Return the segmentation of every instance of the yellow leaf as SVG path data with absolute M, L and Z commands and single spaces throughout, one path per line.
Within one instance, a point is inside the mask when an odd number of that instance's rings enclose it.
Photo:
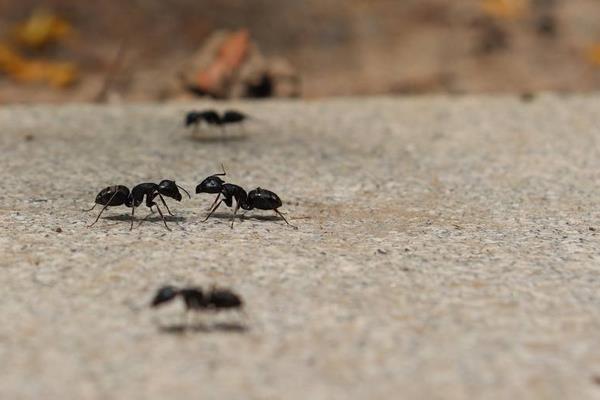
M 0 71 L 1 71 L 9 75 L 11 75 L 22 69 L 25 62 L 21 56 L 19 55 L 8 46 L 0 43 Z
M 14 28 L 14 32 L 16 39 L 20 44 L 33 48 L 39 48 L 49 43 L 59 41 L 72 33 L 72 27 L 67 21 L 43 9 L 38 9 L 32 13 L 28 20 Z
M 0 43 L 0 72 L 4 73 L 14 80 L 26 83 L 40 82 L 49 84 L 56 87 L 65 87 L 71 85 L 77 80 L 78 70 L 74 64 L 66 62 L 58 62 L 30 60 L 25 59 L 9 47 Z

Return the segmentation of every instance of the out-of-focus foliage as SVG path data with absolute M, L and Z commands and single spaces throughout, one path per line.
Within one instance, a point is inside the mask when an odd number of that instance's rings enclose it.
M 241 65 L 248 53 L 250 42 L 250 36 L 247 30 L 243 29 L 236 32 L 229 34 L 220 47 L 212 63 L 207 67 L 198 72 L 195 84 L 202 90 L 208 93 L 218 93 L 222 91 L 222 87 L 225 83 Z
M 597 43 L 592 45 L 587 49 L 586 53 L 586 57 L 589 62 L 593 65 L 599 67 L 600 67 L 600 43 Z
M 78 79 L 78 69 L 74 62 L 64 62 L 24 56 L 22 51 L 28 50 L 34 53 L 47 45 L 59 43 L 65 39 L 74 32 L 70 24 L 65 20 L 45 10 L 40 9 L 33 12 L 27 20 L 14 27 L 10 44 L 7 38 L 4 43 L 0 42 L 0 71 L 14 81 L 22 83 L 44 83 L 59 88 L 71 85 Z
M 14 35 L 17 42 L 21 45 L 36 49 L 52 43 L 58 42 L 72 34 L 73 30 L 71 26 L 67 21 L 48 11 L 43 9 L 38 9 L 31 14 L 29 19 L 18 25 L 14 28 Z
M 481 5 L 483 12 L 490 17 L 508 19 L 515 19 L 524 15 L 528 10 L 530 5 L 528 0 L 482 0 Z
M 47 83 L 55 87 L 65 87 L 71 85 L 76 81 L 78 73 L 77 67 L 73 63 L 65 62 L 54 62 L 46 60 L 30 60 L 23 57 L 7 45 L 0 44 L 0 71 L 16 81 L 26 83 Z

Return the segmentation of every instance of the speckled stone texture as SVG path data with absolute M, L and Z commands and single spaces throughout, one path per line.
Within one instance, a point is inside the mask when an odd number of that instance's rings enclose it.
M 3 107 L 0 111 L 0 230 L 0 322 L 0 399 L 9 399 L 445 399 L 589 399 L 600 397 L 600 209 L 600 96 L 557 97 L 548 95 L 526 102 L 514 97 L 475 97 L 398 99 L 374 98 L 297 102 L 215 103 L 151 105 Z M 213 195 L 196 195 L 179 203 L 167 199 L 176 217 L 169 219 L 170 233 L 156 216 L 129 232 L 129 208 L 110 208 L 93 228 L 86 228 L 97 212 L 84 213 L 103 186 L 173 179 L 193 193 L 196 183 L 226 165 L 228 179 L 249 189 L 259 186 L 278 192 L 284 202 L 283 210 L 298 230 L 291 229 L 269 212 L 250 211 L 230 229 L 228 208 L 202 224 Z M 156 289 L 164 283 L 228 286 L 238 291 L 246 301 L 245 313 L 188 316 L 189 330 L 179 330 L 184 316 L 180 302 L 154 311 L 147 306 Z M 182 127 L 186 110 L 209 107 L 241 109 L 256 118 L 243 127 L 229 129 L 224 140 L 218 130 L 202 130 L 193 136 Z M 141 207 L 135 214 L 142 219 L 148 211 Z

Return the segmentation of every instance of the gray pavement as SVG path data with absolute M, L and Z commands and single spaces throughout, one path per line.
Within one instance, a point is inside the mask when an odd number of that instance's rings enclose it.
M 526 103 L 512 97 L 476 97 L 396 99 L 376 98 L 296 102 L 210 103 L 152 105 L 3 107 L 0 111 L 0 168 L 3 186 L 0 195 L 0 399 L 465 399 L 583 399 L 600 397 L 600 209 L 600 96 L 558 97 L 547 95 Z M 93 228 L 86 228 L 97 212 L 84 213 L 102 187 L 172 178 L 189 190 L 219 167 L 224 162 L 230 180 L 250 189 L 259 186 L 276 191 L 285 202 L 282 210 L 299 229 L 293 230 L 267 212 L 249 212 L 230 229 L 228 208 L 202 224 L 212 196 L 198 196 L 169 204 L 177 217 L 169 219 L 170 233 L 156 217 L 129 232 L 128 208 L 111 208 Z M 246 312 L 190 317 L 191 329 L 181 333 L 181 303 L 153 311 L 146 306 L 156 289 L 164 283 L 230 286 L 246 300 Z M 186 110 L 210 106 L 238 108 L 256 117 L 242 128 L 230 129 L 223 141 L 218 131 L 203 130 L 193 137 L 181 127 Z

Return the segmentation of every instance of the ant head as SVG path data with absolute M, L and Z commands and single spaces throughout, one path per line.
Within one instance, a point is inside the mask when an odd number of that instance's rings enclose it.
M 158 189 L 159 193 L 163 195 L 174 199 L 181 202 L 182 196 L 178 189 L 182 190 L 191 198 L 190 194 L 183 188 L 181 186 L 177 185 L 175 181 L 169 180 L 163 180 L 158 184 Z
M 197 123 L 198 119 L 200 116 L 198 112 L 197 112 L 191 111 L 193 112 L 189 112 L 186 116 L 185 122 L 185 126 L 187 127 L 193 124 Z
M 225 182 L 218 176 L 214 175 L 208 177 L 201 182 L 196 188 L 196 193 L 220 193 L 222 189 L 222 186 Z
M 179 290 L 173 286 L 164 286 L 159 289 L 157 293 L 153 299 L 151 303 L 151 307 L 156 307 L 164 303 L 168 302 L 172 300 L 179 294 Z

